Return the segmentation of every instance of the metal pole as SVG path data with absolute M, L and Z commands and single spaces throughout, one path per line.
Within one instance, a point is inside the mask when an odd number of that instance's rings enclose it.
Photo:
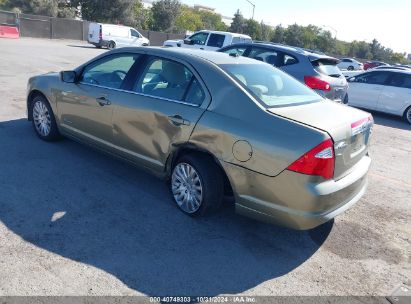
M 252 20 L 254 20 L 255 6 L 255 4 L 248 0 L 246 0 L 247 2 L 253 6 Z

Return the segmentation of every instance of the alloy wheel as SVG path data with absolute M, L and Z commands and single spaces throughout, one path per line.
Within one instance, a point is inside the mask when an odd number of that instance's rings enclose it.
M 201 180 L 199 175 L 197 171 L 190 164 L 184 163 L 180 163 L 176 165 L 173 171 L 171 183 L 171 188 L 174 198 L 181 210 L 189 214 L 192 214 L 199 210 L 201 206 L 203 199 L 203 188 Z
M 37 100 L 33 108 L 33 119 L 36 130 L 41 136 L 45 137 L 49 135 L 51 130 L 51 117 L 47 107 L 42 100 Z

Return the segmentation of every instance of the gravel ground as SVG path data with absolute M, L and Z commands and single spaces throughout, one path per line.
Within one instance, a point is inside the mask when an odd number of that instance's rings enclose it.
M 79 42 L 32 39 L 0 40 L 0 296 L 27 295 L 210 295 L 233 294 L 260 295 L 387 295 L 400 284 L 411 285 L 410 241 L 411 197 L 410 175 L 411 169 L 411 127 L 398 118 L 374 113 L 375 123 L 371 151 L 373 163 L 369 176 L 369 189 L 361 201 L 333 221 L 313 230 L 300 232 L 256 222 L 234 214 L 232 206 L 228 202 L 219 214 L 205 219 L 193 219 L 185 216 L 174 207 L 165 184 L 151 175 L 68 139 L 53 144 L 40 141 L 25 118 L 26 79 L 35 74 L 72 68 L 104 51 L 93 48 Z

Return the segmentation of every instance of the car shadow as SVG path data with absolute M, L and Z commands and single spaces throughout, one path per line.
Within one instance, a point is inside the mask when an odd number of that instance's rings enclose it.
M 334 226 L 331 222 L 309 231 L 296 231 L 257 222 L 234 214 L 232 207 L 228 202 L 217 215 L 205 218 L 192 218 L 183 214 L 174 206 L 165 183 L 149 174 L 111 157 L 67 139 L 52 143 L 44 142 L 37 138 L 29 123 L 24 119 L 0 122 L 0 220 L 13 232 L 34 245 L 72 260 L 91 265 L 112 274 L 132 289 L 148 295 L 204 295 L 233 294 L 245 291 L 267 281 L 288 273 L 307 261 L 321 246 Z
M 90 45 L 77 45 L 70 44 L 66 45 L 69 47 L 80 48 L 91 49 L 102 50 L 102 48 L 98 48 L 94 46 Z
M 367 110 L 369 112 L 373 115 L 374 120 L 375 124 L 376 124 L 388 127 L 406 130 L 411 130 L 411 125 L 406 122 L 403 117 L 396 116 L 384 113 Z

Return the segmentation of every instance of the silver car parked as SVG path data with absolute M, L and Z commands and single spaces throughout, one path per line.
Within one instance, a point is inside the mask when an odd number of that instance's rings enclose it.
M 348 84 L 337 65 L 339 60 L 321 53 L 305 49 L 278 44 L 255 42 L 254 43 L 238 44 L 226 47 L 218 51 L 232 54 L 232 56 L 241 56 L 253 58 L 257 60 L 266 62 L 282 70 L 313 89 L 322 96 L 328 99 L 339 102 L 348 103 L 348 97 L 347 92 L 348 88 Z

